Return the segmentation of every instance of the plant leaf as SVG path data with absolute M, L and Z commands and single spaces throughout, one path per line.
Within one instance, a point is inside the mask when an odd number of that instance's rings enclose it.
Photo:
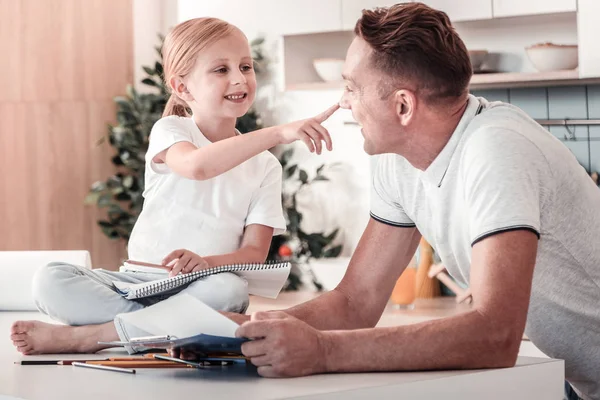
M 340 254 L 342 250 L 343 245 L 339 245 L 325 251 L 323 255 L 323 257 L 327 258 L 331 258 L 338 257 Z
M 84 200 L 84 205 L 93 205 L 97 204 L 97 203 L 101 193 L 97 192 L 90 191 L 86 196 Z
M 308 182 L 308 175 L 305 170 L 300 170 L 299 173 L 299 178 L 302 183 L 305 184 Z
M 326 240 L 329 242 L 333 241 L 337 235 L 339 231 L 339 228 L 337 228 L 328 235 L 326 236 Z
M 296 164 L 293 165 L 285 169 L 285 178 L 288 178 L 292 176 L 296 171 L 298 167 L 298 165 Z
M 142 80 L 141 83 L 151 86 L 160 88 L 162 86 L 158 84 L 152 79 L 150 78 L 146 78 Z
M 283 166 L 284 166 L 288 163 L 292 156 L 294 150 L 291 148 L 286 150 L 281 154 L 281 158 L 280 160 Z

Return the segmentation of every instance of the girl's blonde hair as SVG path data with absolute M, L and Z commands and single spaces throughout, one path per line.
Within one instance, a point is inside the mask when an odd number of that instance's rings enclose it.
M 165 85 L 171 93 L 164 109 L 163 116 L 176 115 L 184 117 L 189 116 L 187 104 L 175 94 L 172 93 L 169 83 L 172 77 L 184 77 L 192 71 L 199 53 L 203 49 L 235 31 L 236 27 L 220 19 L 206 17 L 193 19 L 178 24 L 166 35 L 162 48 L 162 54 Z

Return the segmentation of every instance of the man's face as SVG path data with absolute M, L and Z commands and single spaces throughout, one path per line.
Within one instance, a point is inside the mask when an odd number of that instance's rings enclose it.
M 366 41 L 357 36 L 348 49 L 343 70 L 343 76 L 346 86 L 340 102 L 340 107 L 351 110 L 353 117 L 361 127 L 361 132 L 365 139 L 364 148 L 365 152 L 371 155 L 390 152 L 390 148 L 395 148 L 402 135 L 396 134 L 402 129 L 395 112 L 395 106 L 392 95 L 382 99 L 382 94 L 380 89 L 382 80 L 386 78 L 383 73 L 375 69 L 369 60 L 372 50 Z

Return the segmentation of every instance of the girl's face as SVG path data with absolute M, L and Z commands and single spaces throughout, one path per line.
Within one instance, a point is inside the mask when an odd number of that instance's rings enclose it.
M 191 73 L 184 80 L 187 89 L 192 99 L 186 101 L 196 115 L 208 115 L 212 118 L 237 118 L 243 116 L 251 106 L 255 98 L 256 92 L 256 80 L 250 47 L 246 38 L 240 31 L 236 30 L 231 34 L 219 40 L 201 51 Z

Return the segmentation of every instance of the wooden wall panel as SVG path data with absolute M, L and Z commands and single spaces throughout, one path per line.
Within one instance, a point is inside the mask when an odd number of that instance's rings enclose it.
M 82 17 L 85 26 L 83 42 L 83 56 L 85 60 L 94 60 L 84 64 L 84 73 L 83 77 L 84 95 L 86 99 L 112 99 L 116 93 L 123 93 L 125 85 L 133 82 L 133 17 L 132 12 L 133 6 L 131 1 L 112 1 L 116 7 L 109 8 L 105 6 L 105 0 L 86 0 L 86 11 Z
M 97 180 L 104 180 L 114 171 L 110 161 L 112 150 L 108 145 L 96 146 L 98 139 L 106 133 L 106 123 L 115 121 L 115 108 L 112 97 L 124 94 L 126 85 L 132 81 L 133 45 L 132 0 L 0 0 L 0 48 L 3 54 L 15 55 L 11 62 L 0 64 L 0 160 L 4 174 L 0 184 L 0 223 L 3 228 L 0 232 L 0 250 L 85 249 L 91 251 L 94 267 L 116 268 L 125 255 L 123 243 L 111 241 L 102 234 L 95 222 L 103 213 L 93 206 L 83 206 L 83 200 L 91 184 Z
M 2 228 L 0 232 L 0 249 L 14 249 L 39 248 L 39 239 L 36 221 L 39 217 L 39 210 L 36 205 L 35 181 L 37 168 L 35 166 L 37 160 L 28 142 L 29 138 L 25 134 L 24 124 L 26 111 L 24 104 L 12 103 L 0 103 L 0 147 L 3 176 L 0 182 L 0 219 Z
M 12 0 L 0 0 L 0 53 L 2 56 L 2 62 L 0 66 L 0 102 L 5 101 L 15 101 L 21 99 L 21 85 L 17 83 L 22 80 L 20 60 L 21 31 L 19 28 L 19 22 L 21 18 L 21 5 L 20 1 Z
M 109 99 L 122 92 L 126 84 L 132 81 L 133 21 L 131 1 L 111 0 L 54 0 L 41 2 L 37 0 L 20 0 L 22 4 L 22 43 L 23 75 L 29 77 L 22 84 L 23 98 L 28 101 L 53 100 L 87 100 Z

